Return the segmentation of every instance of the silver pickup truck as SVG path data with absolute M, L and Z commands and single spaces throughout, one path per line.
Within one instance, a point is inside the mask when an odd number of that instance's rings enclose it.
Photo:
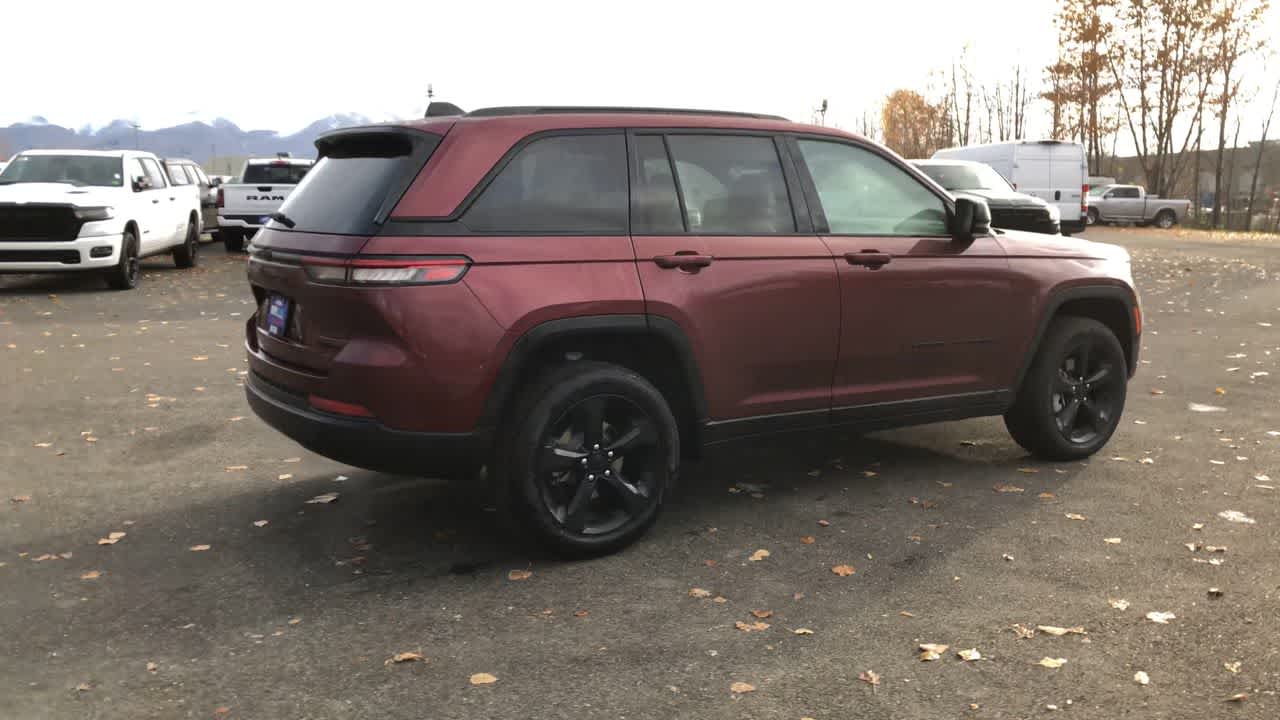
M 1190 200 L 1164 199 L 1146 194 L 1144 187 L 1133 185 L 1107 185 L 1089 190 L 1087 222 L 1091 225 L 1114 222 L 1144 225 L 1152 224 L 1166 230 L 1185 219 L 1190 207 Z

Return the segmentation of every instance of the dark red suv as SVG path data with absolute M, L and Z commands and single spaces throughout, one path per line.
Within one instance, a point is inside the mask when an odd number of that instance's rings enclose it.
M 987 208 L 977 200 L 956 199 L 886 148 L 849 133 L 750 114 L 652 109 L 523 107 L 495 109 L 328 133 L 317 142 L 320 160 L 252 244 L 248 274 L 259 309 L 246 328 L 249 403 L 268 423 L 317 453 L 351 465 L 392 473 L 440 475 L 487 467 L 521 521 L 541 539 L 570 553 L 606 553 L 635 539 L 653 523 L 683 458 L 710 444 L 768 433 L 844 426 L 860 431 L 1002 413 L 1015 441 L 1038 456 L 1064 461 L 1096 452 L 1116 430 L 1138 354 L 1141 316 L 1126 251 L 1111 245 L 990 229 Z

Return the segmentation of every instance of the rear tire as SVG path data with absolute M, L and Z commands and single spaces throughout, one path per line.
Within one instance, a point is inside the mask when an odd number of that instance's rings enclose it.
M 132 231 L 126 230 L 122 238 L 120 257 L 116 266 L 107 271 L 104 277 L 109 287 L 116 290 L 128 290 L 136 287 L 140 277 L 140 259 L 138 253 L 138 242 Z
M 1087 225 L 1092 226 L 1101 224 L 1101 221 L 1099 211 L 1095 208 L 1089 208 L 1086 217 Z
M 1173 227 L 1176 222 L 1176 215 L 1171 211 L 1166 209 L 1158 212 L 1154 220 L 1155 225 L 1161 229 L 1169 229 Z
M 243 252 L 244 248 L 244 235 L 240 233 L 223 230 L 221 234 L 225 250 L 229 253 L 236 253 Z
M 554 369 L 525 393 L 518 405 L 506 441 L 499 447 L 497 480 L 512 519 L 539 543 L 562 555 L 582 557 L 612 553 L 635 541 L 651 527 L 660 513 L 668 486 L 677 474 L 680 454 L 677 423 L 663 395 L 648 380 L 626 368 L 600 362 L 578 361 Z
M 1015 441 L 1034 455 L 1043 459 L 1064 461 L 1088 457 L 1103 447 L 1117 428 L 1123 411 L 1127 387 L 1127 366 L 1120 342 L 1106 325 L 1089 318 L 1066 316 L 1053 321 L 1023 382 L 1014 405 L 1004 416 L 1006 426 Z
M 176 268 L 191 268 L 197 266 L 200 245 L 198 229 L 193 221 L 189 221 L 183 244 L 173 249 L 173 256 Z

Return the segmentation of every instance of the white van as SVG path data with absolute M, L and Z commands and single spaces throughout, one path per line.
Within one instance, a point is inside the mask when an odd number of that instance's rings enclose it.
M 933 159 L 958 159 L 978 161 L 989 165 L 1006 178 L 1018 192 L 1034 196 L 1056 205 L 1060 209 L 1062 233 L 1068 235 L 1082 231 L 1086 225 L 1088 202 L 1088 169 L 1083 146 L 1079 143 L 1051 140 L 1030 141 L 1022 140 L 944 149 L 934 153 Z

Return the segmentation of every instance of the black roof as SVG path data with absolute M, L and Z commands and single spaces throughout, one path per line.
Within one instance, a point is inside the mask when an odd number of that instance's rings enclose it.
M 617 106 L 508 106 L 477 109 L 464 114 L 468 117 L 491 117 L 534 114 L 622 113 L 627 114 L 671 114 L 725 116 L 787 121 L 785 117 L 775 115 L 741 112 L 680 108 L 633 107 Z

